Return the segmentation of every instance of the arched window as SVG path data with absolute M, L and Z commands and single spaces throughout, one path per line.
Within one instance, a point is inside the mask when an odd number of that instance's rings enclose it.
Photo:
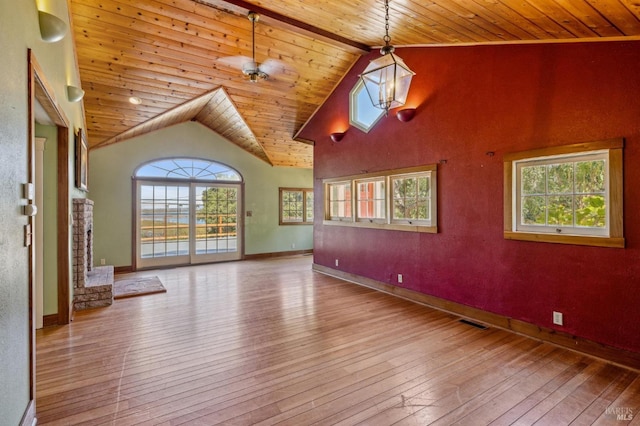
M 202 159 L 190 158 L 169 158 L 152 161 L 141 166 L 135 172 L 135 178 L 161 178 L 212 181 L 210 180 L 229 181 L 243 181 L 240 175 L 237 171 L 226 165 L 212 161 Z
M 242 177 L 238 171 L 226 165 L 214 161 L 194 158 L 165 158 L 143 164 L 134 172 L 136 207 L 134 237 L 136 244 L 136 268 L 143 268 L 220 261 L 236 260 L 242 257 Z

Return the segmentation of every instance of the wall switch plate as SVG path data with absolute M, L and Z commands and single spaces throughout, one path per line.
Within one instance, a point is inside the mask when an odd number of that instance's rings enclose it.
M 100 263 L 101 265 L 105 265 L 106 263 L 106 261 L 103 257 L 101 260 L 100 258 Z
M 403 276 L 402 274 L 398 274 L 397 277 L 398 283 L 403 283 Z
M 553 324 L 558 325 L 563 325 L 563 314 L 560 312 L 553 311 Z

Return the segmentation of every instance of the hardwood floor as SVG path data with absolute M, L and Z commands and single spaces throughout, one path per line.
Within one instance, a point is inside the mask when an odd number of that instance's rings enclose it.
M 640 373 L 495 328 L 481 329 L 460 322 L 458 317 L 311 271 L 311 255 L 140 272 L 136 275 L 159 276 L 168 293 L 118 300 L 110 307 L 76 313 L 72 325 L 46 328 L 37 332 L 37 414 L 40 425 L 211 425 L 215 424 L 306 425 L 428 425 L 628 424 L 640 424 Z

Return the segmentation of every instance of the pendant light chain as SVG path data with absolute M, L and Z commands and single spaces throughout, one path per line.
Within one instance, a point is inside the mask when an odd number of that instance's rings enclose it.
M 380 51 L 381 57 L 371 61 L 360 76 L 366 90 L 374 107 L 382 109 L 387 115 L 389 110 L 405 104 L 412 77 L 416 74 L 408 68 L 401 59 L 393 54 L 395 48 L 390 44 L 391 38 L 389 34 L 390 22 L 389 14 L 390 16 L 389 0 L 384 0 L 385 10 L 385 33 L 384 37 L 385 45 L 381 47 Z
M 389 1 L 385 0 L 385 35 L 383 39 L 384 40 L 386 45 L 389 46 L 391 38 L 390 39 L 389 32 L 389 27 L 390 29 L 389 20 Z

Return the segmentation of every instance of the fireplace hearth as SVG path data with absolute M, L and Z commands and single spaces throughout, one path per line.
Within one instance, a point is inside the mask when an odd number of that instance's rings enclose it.
M 88 199 L 73 199 L 73 282 L 74 286 L 73 303 L 73 310 L 80 310 L 108 306 L 113 303 L 113 266 L 103 266 L 97 267 L 93 266 L 93 201 Z

